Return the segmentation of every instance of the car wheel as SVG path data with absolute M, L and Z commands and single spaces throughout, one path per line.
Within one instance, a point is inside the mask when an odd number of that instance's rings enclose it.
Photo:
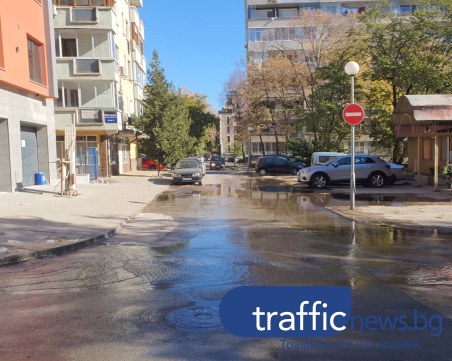
M 200 181 L 198 182 L 199 186 L 202 186 L 203 185 L 202 181 Z
M 372 187 L 376 188 L 380 188 L 384 185 L 386 178 L 384 174 L 380 172 L 374 172 L 376 173 L 372 173 L 368 178 L 368 182 Z
M 260 169 L 259 172 L 260 175 L 263 176 L 267 174 L 267 171 L 264 169 Z
M 294 168 L 293 167 L 290 171 L 290 174 L 293 175 L 297 175 L 298 171 L 298 169 Z
M 172 182 L 173 185 L 177 185 L 179 183 L 177 181 L 173 179 Z
M 322 189 L 326 187 L 328 183 L 329 180 L 327 175 L 323 173 L 318 173 L 316 174 L 315 174 L 311 177 L 310 184 L 312 187 L 313 188 L 318 189 Z

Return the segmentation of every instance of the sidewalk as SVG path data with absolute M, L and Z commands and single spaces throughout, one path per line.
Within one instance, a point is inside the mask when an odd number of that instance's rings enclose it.
M 411 185 L 397 185 L 389 187 L 385 187 L 381 189 L 363 188 L 357 188 L 356 196 L 379 195 L 383 196 L 382 204 L 362 205 L 357 201 L 354 211 L 350 210 L 349 202 L 347 205 L 334 205 L 327 208 L 332 211 L 347 218 L 362 222 L 385 225 L 412 228 L 435 229 L 447 232 L 452 232 L 452 190 L 444 187 L 437 192 L 433 191 L 433 186 L 415 187 Z M 333 193 L 348 195 L 349 191 L 344 189 L 332 190 Z M 393 197 L 392 201 L 385 201 L 385 198 L 389 198 Z
M 161 173 L 163 177 L 157 177 L 156 171 L 138 171 L 127 175 L 112 177 L 110 183 L 83 184 L 75 186 L 79 195 L 75 197 L 59 197 L 59 187 L 51 186 L 39 186 L 27 187 L 25 191 L 13 193 L 0 193 L 0 265 L 13 263 L 33 258 L 56 254 L 75 249 L 91 244 L 109 237 L 130 218 L 137 214 L 158 194 L 166 190 L 171 182 L 171 178 L 165 177 L 165 172 Z

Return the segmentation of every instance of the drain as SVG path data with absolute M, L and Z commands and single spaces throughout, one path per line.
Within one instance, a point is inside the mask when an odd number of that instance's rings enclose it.
M 206 332 L 217 330 L 221 328 L 222 326 L 219 315 L 219 305 L 220 301 L 199 301 L 193 305 L 171 311 L 167 316 L 168 321 L 177 328 L 185 331 Z

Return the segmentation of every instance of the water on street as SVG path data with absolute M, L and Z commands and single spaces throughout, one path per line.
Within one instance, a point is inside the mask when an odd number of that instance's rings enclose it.
M 0 268 L 1 339 L 0 360 L 287 360 L 452 360 L 452 249 L 450 245 L 452 235 L 439 232 L 401 229 L 358 223 L 337 216 L 323 207 L 348 201 L 323 192 L 310 192 L 269 182 L 216 172 L 207 176 L 204 186 L 173 186 L 147 206 L 144 211 L 107 242 L 66 255 Z M 239 338 L 223 330 L 218 313 L 220 301 L 227 291 L 242 285 L 289 285 L 348 286 L 352 289 L 354 315 L 410 315 L 414 310 L 427 317 L 441 315 L 443 324 L 434 324 L 437 335 L 430 329 L 422 331 L 383 331 L 347 330 L 327 339 L 292 340 Z M 357 202 L 404 202 L 404 199 L 359 198 Z M 353 345 L 352 349 L 331 346 L 335 343 Z

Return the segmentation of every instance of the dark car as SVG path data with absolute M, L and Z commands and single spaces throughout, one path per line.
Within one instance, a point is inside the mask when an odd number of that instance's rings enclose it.
M 255 171 L 262 176 L 268 173 L 277 174 L 289 174 L 296 175 L 298 171 L 304 167 L 304 163 L 292 162 L 287 156 L 273 155 L 263 156 L 258 159 L 255 165 Z
M 210 160 L 210 170 L 218 169 L 223 170 L 225 169 L 225 159 L 219 156 L 212 156 Z

